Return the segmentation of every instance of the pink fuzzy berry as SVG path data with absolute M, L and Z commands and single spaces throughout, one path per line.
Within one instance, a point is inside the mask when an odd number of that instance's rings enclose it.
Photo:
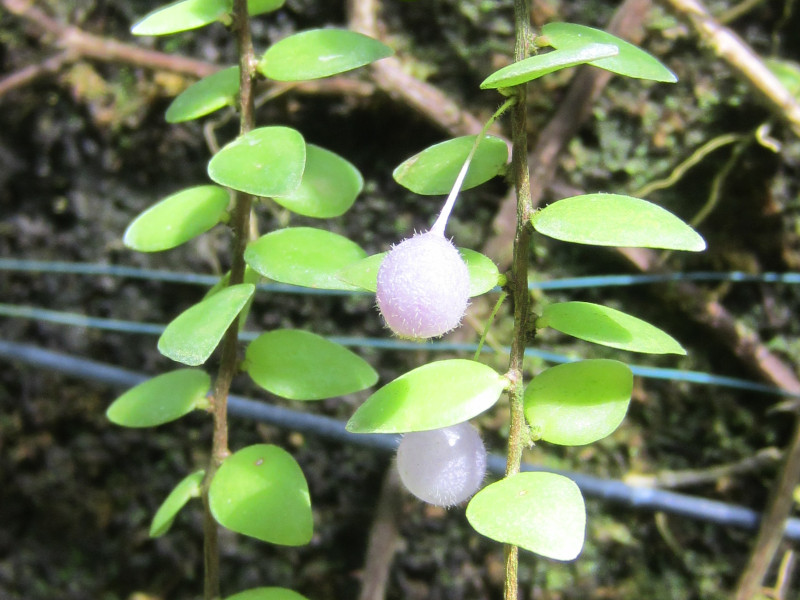
M 420 339 L 441 336 L 459 325 L 466 309 L 469 297 L 469 274 L 466 265 L 454 245 L 438 233 L 426 232 L 412 237 L 395 246 L 387 255 L 380 265 L 377 282 L 377 300 L 380 311 L 388 327 L 397 335 L 405 338 Z
M 470 497 L 481 487 L 486 471 L 486 451 L 478 431 L 468 423 L 461 423 L 450 427 L 429 431 L 408 433 L 403 436 L 397 451 L 397 465 L 401 480 L 407 489 L 415 496 L 424 501 L 435 505 L 447 507 L 463 502 Z

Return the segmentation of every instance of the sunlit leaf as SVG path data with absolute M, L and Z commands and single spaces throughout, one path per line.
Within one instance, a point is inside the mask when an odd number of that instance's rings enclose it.
M 115 424 L 127 427 L 148 427 L 160 425 L 180 418 L 206 402 L 206 396 L 210 387 L 210 377 L 205 371 L 198 369 L 181 369 L 154 377 L 134 387 L 118 398 L 109 407 L 106 414 L 109 420 Z
M 199 28 L 219 20 L 232 11 L 232 0 L 180 0 L 173 3 L 159 7 L 145 16 L 132 27 L 131 32 L 135 35 L 164 35 Z
M 168 123 L 175 123 L 187 121 L 199 118 L 226 106 L 233 105 L 239 89 L 239 67 L 233 66 L 201 79 L 190 86 L 175 98 L 167 109 L 165 117 Z
M 205 475 L 205 470 L 199 470 L 185 477 L 171 492 L 158 509 L 152 521 L 149 533 L 150 537 L 155 538 L 164 535 L 171 527 L 176 516 L 185 505 L 193 498 L 199 497 L 202 481 Z
M 346 266 L 337 272 L 337 277 L 344 282 L 356 288 L 372 292 L 376 292 L 377 286 L 377 274 L 381 263 L 386 256 L 387 252 L 372 255 L 352 263 Z
M 466 421 L 486 410 L 495 403 L 506 386 L 507 380 L 489 367 L 475 361 L 460 359 L 450 359 L 430 363 L 417 368 L 399 377 L 372 394 L 347 422 L 347 430 L 356 433 L 402 433 L 442 428 Z
M 267 78 L 282 81 L 299 81 L 315 79 L 330 76 L 363 66 L 392 54 L 391 48 L 376 40 L 360 33 L 341 29 L 315 29 L 294 34 L 272 45 L 263 56 L 257 68 Z
M 306 162 L 306 146 L 302 135 L 294 129 L 281 126 L 271 126 L 255 129 L 231 142 L 214 155 L 208 165 L 208 174 L 213 181 L 231 188 L 258 196 L 267 197 L 287 195 L 295 191 L 300 184 Z
M 560 475 L 542 472 L 522 472 L 501 480 L 486 487 L 475 495 L 467 506 L 466 517 L 476 531 L 496 541 L 514 545 L 549 558 L 564 561 L 572 560 L 580 554 L 584 541 L 586 517 L 585 506 L 580 491 L 575 483 Z
M 283 329 L 271 331 L 261 335 L 248 346 L 243 368 L 259 386 L 276 395 L 295 400 L 315 400 L 345 395 L 374 385 L 378 378 L 377 372 L 365 361 L 347 348 L 307 331 Z
M 564 302 L 551 304 L 545 307 L 536 322 L 538 328 L 549 327 L 580 339 L 628 351 L 658 354 L 671 353 L 685 355 L 686 351 L 676 340 L 658 328 L 638 318 L 615 309 L 596 304 L 583 302 Z
M 647 201 L 623 195 L 596 193 L 571 197 L 559 200 L 536 212 L 531 219 L 536 231 L 553 238 L 570 242 L 606 246 L 643 247 L 693 251 L 703 251 L 706 246 L 704 239 L 688 225 L 666 210 Z
M 132 249 L 144 252 L 162 251 L 176 247 L 207 231 L 227 218 L 227 209 L 229 202 L 229 195 L 225 189 L 212 185 L 205 185 L 186 189 L 171 195 L 152 206 L 137 217 L 126 230 L 123 241 L 125 245 Z
M 603 438 L 612 433 L 624 419 L 632 393 L 633 377 L 631 370 L 624 364 L 615 360 L 596 359 L 563 364 L 548 368 L 533 379 L 526 389 L 524 397 L 524 408 L 527 421 L 538 437 L 546 442 L 563 445 L 584 445 Z
M 304 545 L 311 540 L 313 526 L 310 499 L 307 483 L 300 467 L 289 453 L 275 445 L 259 444 L 241 449 L 226 459 L 212 480 L 209 491 L 209 501 L 211 512 L 218 523 L 230 530 L 271 543 L 291 546 Z
M 576 49 L 583 48 L 590 44 L 611 44 L 619 47 L 619 53 L 615 56 L 593 60 L 590 64 L 618 74 L 630 77 L 672 83 L 677 81 L 675 74 L 654 57 L 636 46 L 609 33 L 586 26 L 568 23 L 549 23 L 542 28 L 542 33 L 549 44 L 560 50 Z
M 265 277 L 279 282 L 306 287 L 325 289 L 340 289 L 351 290 L 355 288 L 337 277 L 337 273 L 344 267 L 365 257 L 367 253 L 353 242 L 343 236 L 320 229 L 305 227 L 297 227 L 278 230 L 265 235 L 249 245 L 245 252 L 245 259 L 252 268 Z
M 473 135 L 455 138 L 432 146 L 406 160 L 394 170 L 393 177 L 401 185 L 418 194 L 429 195 L 444 195 L 450 192 L 477 136 Z M 508 159 L 508 149 L 505 141 L 487 134 L 480 142 L 473 158 L 461 189 L 467 190 L 475 187 L 502 173 Z
M 309 143 L 306 148 L 306 162 L 300 185 L 293 191 L 288 194 L 274 198 L 275 202 L 300 215 L 318 218 L 330 218 L 342 215 L 351 207 L 363 187 L 363 178 L 357 169 L 350 163 L 336 154 Z
M 238 284 L 227 288 L 205 299 L 186 310 L 168 324 L 158 341 L 158 350 L 164 355 L 178 362 L 193 366 L 201 364 L 207 360 L 219 343 L 227 329 L 246 304 L 254 292 L 255 286 L 251 284 Z
M 619 51 L 617 46 L 609 44 L 597 44 L 591 43 L 584 46 L 558 50 L 536 55 L 509 65 L 495 72 L 484 80 L 480 85 L 481 89 L 493 89 L 510 87 L 528 82 L 558 70 L 583 64 L 601 58 L 605 58 L 617 55 Z
M 247 0 L 247 5 L 249 16 L 255 16 L 275 11 L 276 10 L 284 5 L 285 0 Z
M 308 599 L 296 592 L 285 588 L 273 587 L 261 587 L 243 591 L 228 597 L 224 600 L 306 600 Z

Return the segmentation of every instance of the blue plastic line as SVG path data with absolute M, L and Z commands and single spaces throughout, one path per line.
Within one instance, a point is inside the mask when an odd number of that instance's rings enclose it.
M 150 335 L 159 335 L 164 331 L 165 325 L 86 316 L 79 314 L 0 303 L 0 316 L 19 318 L 111 331 Z M 702 372 L 638 365 L 628 365 L 634 374 L 645 378 L 687 382 L 703 385 L 717 386 L 791 397 L 800 397 L 800 395 L 769 385 L 732 377 L 720 376 Z M 429 350 L 433 352 L 462 352 L 473 354 L 477 348 L 477 344 L 442 342 L 418 342 L 389 339 L 332 336 L 327 338 L 342 345 L 350 347 L 408 351 Z M 559 364 L 581 360 L 577 357 L 571 357 L 543 350 L 530 348 L 525 350 L 525 356 L 538 358 L 547 362 Z M 252 341 L 261 334 L 257 332 L 241 332 L 239 337 L 243 341 Z M 490 347 L 484 346 L 482 352 L 487 353 L 495 352 Z M 503 351 L 507 353 L 511 350 L 504 346 Z
M 523 464 L 523 471 L 542 471 L 558 473 L 575 481 L 585 495 L 643 511 L 661 511 L 707 522 L 753 530 L 759 525 L 760 515 L 753 510 L 740 506 L 659 489 L 632 486 L 620 480 L 606 479 L 591 475 L 568 471 L 548 469 L 537 465 Z M 398 436 L 381 434 L 354 434 L 347 431 L 343 422 L 327 417 L 300 412 L 233 395 L 228 398 L 231 416 L 267 422 L 287 429 L 316 435 L 342 443 L 363 446 L 389 452 L 394 451 L 399 440 Z M 79 379 L 97 381 L 116 387 L 129 388 L 150 378 L 146 375 L 89 360 L 41 349 L 34 346 L 0 340 L 0 357 L 12 363 L 22 363 L 62 373 Z M 800 519 L 791 518 L 786 523 L 785 534 L 788 539 L 800 541 Z M 505 469 L 505 457 L 491 454 L 488 463 L 490 471 L 500 477 Z

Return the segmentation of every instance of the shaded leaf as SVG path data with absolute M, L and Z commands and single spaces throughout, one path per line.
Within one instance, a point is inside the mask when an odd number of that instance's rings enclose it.
M 199 28 L 221 19 L 232 10 L 232 0 L 180 0 L 170 4 L 162 6 L 149 13 L 135 24 L 130 31 L 135 35 L 164 35 Z
M 210 377 L 205 371 L 198 369 L 179 369 L 150 379 L 134 387 L 118 398 L 108 407 L 106 415 L 111 422 L 126 427 L 152 427 L 176 420 L 202 405 L 206 403 L 206 398 L 211 382 Z
M 286 0 L 247 0 L 247 5 L 249 16 L 256 16 L 274 11 L 283 6 Z
M 152 521 L 149 533 L 150 537 L 155 538 L 163 535 L 168 532 L 172 525 L 176 516 L 185 505 L 192 499 L 200 496 L 201 485 L 205 474 L 205 470 L 199 470 L 185 477 L 170 493 L 158 509 Z
M 285 588 L 273 587 L 261 587 L 243 591 L 228 597 L 224 600 L 307 600 L 305 597 L 296 592 Z
M 430 363 L 417 368 L 399 377 L 372 394 L 347 422 L 347 430 L 356 433 L 401 433 L 429 430 L 451 426 L 468 420 L 493 406 L 506 386 L 507 380 L 489 367 L 475 361 L 460 359 L 449 359 Z
M 233 105 L 239 90 L 239 66 L 233 66 L 201 79 L 190 86 L 175 98 L 167 109 L 165 117 L 167 122 L 172 123 L 184 122 L 202 117 L 226 106 Z
M 259 444 L 241 449 L 225 460 L 212 480 L 209 491 L 209 501 L 211 512 L 218 523 L 230 530 L 271 543 L 294 546 L 306 544 L 311 540 L 313 526 L 310 499 L 307 483 L 300 467 L 289 453 L 275 445 Z
M 642 247 L 692 251 L 703 251 L 707 245 L 699 234 L 673 214 L 658 206 L 647 201 L 623 195 L 596 193 L 567 198 L 557 201 L 534 213 L 531 220 L 535 229 L 540 233 L 559 240 L 577 243 L 605 246 Z

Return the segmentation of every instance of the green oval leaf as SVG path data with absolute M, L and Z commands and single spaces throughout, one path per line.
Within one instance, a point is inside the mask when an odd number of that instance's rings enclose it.
M 273 587 L 262 587 L 243 591 L 228 597 L 224 600 L 306 600 L 308 599 L 296 592 L 285 588 Z
M 533 56 L 511 64 L 498 70 L 484 80 L 480 85 L 481 89 L 492 89 L 512 87 L 531 81 L 549 73 L 562 69 L 579 65 L 601 58 L 605 58 L 617 55 L 620 51 L 616 45 L 591 43 L 581 47 L 567 48 Z
M 498 285 L 500 275 L 497 267 L 492 260 L 480 253 L 466 248 L 458 248 L 459 252 L 467 265 L 470 278 L 470 298 L 486 293 Z M 376 293 L 377 285 L 377 275 L 380 265 L 387 253 L 385 252 L 366 257 L 343 268 L 337 274 L 338 278 L 356 288 Z
M 514 545 L 555 560 L 568 561 L 577 557 L 582 549 L 585 535 L 586 513 L 583 498 L 576 484 L 564 476 L 542 472 L 522 472 L 501 480 L 486 487 L 473 497 L 466 509 L 466 516 L 472 526 L 478 533 L 500 542 Z
M 313 528 L 310 498 L 307 483 L 300 467 L 288 452 L 274 445 L 258 444 L 241 449 L 225 460 L 212 480 L 209 491 L 210 511 L 219 524 L 233 531 L 275 544 L 294 546 L 303 545 L 310 541 Z
M 770 71 L 778 78 L 781 83 L 794 97 L 800 101 L 800 63 L 793 61 L 774 58 L 768 58 L 763 61 Z
M 200 488 L 205 474 L 205 470 L 199 470 L 189 475 L 180 481 L 167 497 L 158 509 L 152 521 L 149 533 L 150 537 L 155 538 L 164 535 L 171 527 L 176 516 L 185 505 L 193 498 L 199 497 L 201 492 Z
M 255 16 L 275 11 L 276 10 L 284 5 L 285 0 L 247 0 L 247 5 L 249 16 Z
M 507 383 L 506 379 L 487 366 L 472 360 L 451 359 L 430 363 L 417 368 L 399 377 L 372 394 L 350 419 L 346 427 L 348 431 L 356 433 L 404 433 L 442 428 L 466 421 L 486 410 L 495 404 Z
M 357 169 L 350 163 L 336 154 L 309 143 L 306 148 L 306 164 L 299 186 L 289 194 L 274 198 L 275 202 L 298 214 L 316 218 L 330 218 L 342 215 L 351 207 L 363 187 L 363 178 Z
M 362 34 L 342 29 L 315 29 L 294 34 L 272 45 L 263 56 L 257 67 L 259 71 L 268 78 L 280 81 L 301 81 L 326 77 L 354 69 L 391 55 L 393 51 L 381 42 Z
M 564 302 L 551 304 L 545 307 L 536 322 L 537 328 L 550 327 L 568 335 L 591 342 L 628 351 L 657 354 L 686 354 L 684 348 L 672 337 L 658 328 L 638 318 L 618 310 L 596 304 L 583 302 Z
M 271 126 L 253 130 L 223 147 L 211 160 L 208 165 L 208 174 L 213 181 L 236 190 L 262 197 L 280 196 L 292 193 L 300 184 L 306 160 L 306 146 L 302 135 L 294 129 L 280 126 Z
M 450 192 L 460 171 L 470 152 L 477 135 L 459 137 L 436 144 L 409 158 L 396 168 L 393 173 L 395 181 L 415 193 L 425 195 L 444 195 Z M 467 190 L 475 187 L 502 173 L 508 159 L 508 148 L 504 141 L 494 136 L 486 135 L 480 142 L 471 162 L 461 190 Z
M 276 395 L 293 400 L 315 400 L 339 396 L 355 392 L 374 385 L 378 378 L 377 372 L 365 361 L 354 353 L 340 345 L 307 331 L 283 329 L 262 334 L 248 346 L 243 368 L 260 387 Z
M 524 401 L 525 416 L 536 437 L 550 443 L 562 445 L 586 445 L 610 435 L 621 423 L 627 411 L 633 387 L 633 376 L 631 370 L 621 362 L 604 359 L 596 359 L 558 365 L 547 369 L 533 379 L 525 390 Z
M 201 79 L 190 86 L 177 96 L 167 109 L 165 117 L 167 122 L 172 123 L 184 122 L 202 117 L 226 106 L 233 105 L 239 89 L 239 67 L 233 66 Z
M 206 397 L 211 383 L 210 376 L 204 371 L 197 369 L 181 369 L 154 377 L 134 387 L 118 398 L 108 407 L 106 415 L 111 422 L 126 427 L 152 427 L 176 420 L 206 403 Z
M 129 226 L 124 235 L 123 242 L 127 247 L 143 252 L 153 252 L 167 250 L 178 246 L 207 231 L 226 218 L 229 196 L 225 189 L 210 184 L 186 189 L 171 195 L 152 206 L 137 217 Z
M 221 19 L 232 10 L 232 0 L 180 0 L 170 4 L 162 6 L 149 13 L 134 25 L 131 30 L 134 35 L 164 35 L 199 28 Z
M 549 23 L 542 28 L 542 33 L 546 38 L 548 43 L 559 50 L 577 49 L 585 47 L 590 44 L 611 44 L 619 47 L 619 53 L 615 56 L 591 61 L 590 64 L 618 74 L 630 77 L 672 83 L 677 81 L 675 74 L 654 57 L 636 46 L 622 39 L 604 31 L 581 25 L 566 23 Z
M 158 351 L 170 359 L 192 366 L 200 365 L 207 360 L 219 343 L 227 329 L 247 303 L 256 288 L 251 284 L 237 284 L 218 292 L 187 309 L 168 324 L 158 341 Z
M 692 251 L 703 251 L 706 246 L 704 239 L 688 225 L 666 210 L 647 201 L 623 195 L 597 193 L 566 198 L 555 202 L 534 214 L 531 220 L 535 229 L 540 233 L 559 240 L 577 243 L 605 246 L 642 247 Z
M 312 288 L 352 290 L 357 289 L 337 277 L 337 273 L 344 267 L 365 257 L 367 253 L 353 242 L 343 236 L 320 229 L 305 227 L 297 227 L 278 230 L 265 235 L 249 245 L 245 252 L 245 261 L 256 271 L 265 277 L 279 282 Z

